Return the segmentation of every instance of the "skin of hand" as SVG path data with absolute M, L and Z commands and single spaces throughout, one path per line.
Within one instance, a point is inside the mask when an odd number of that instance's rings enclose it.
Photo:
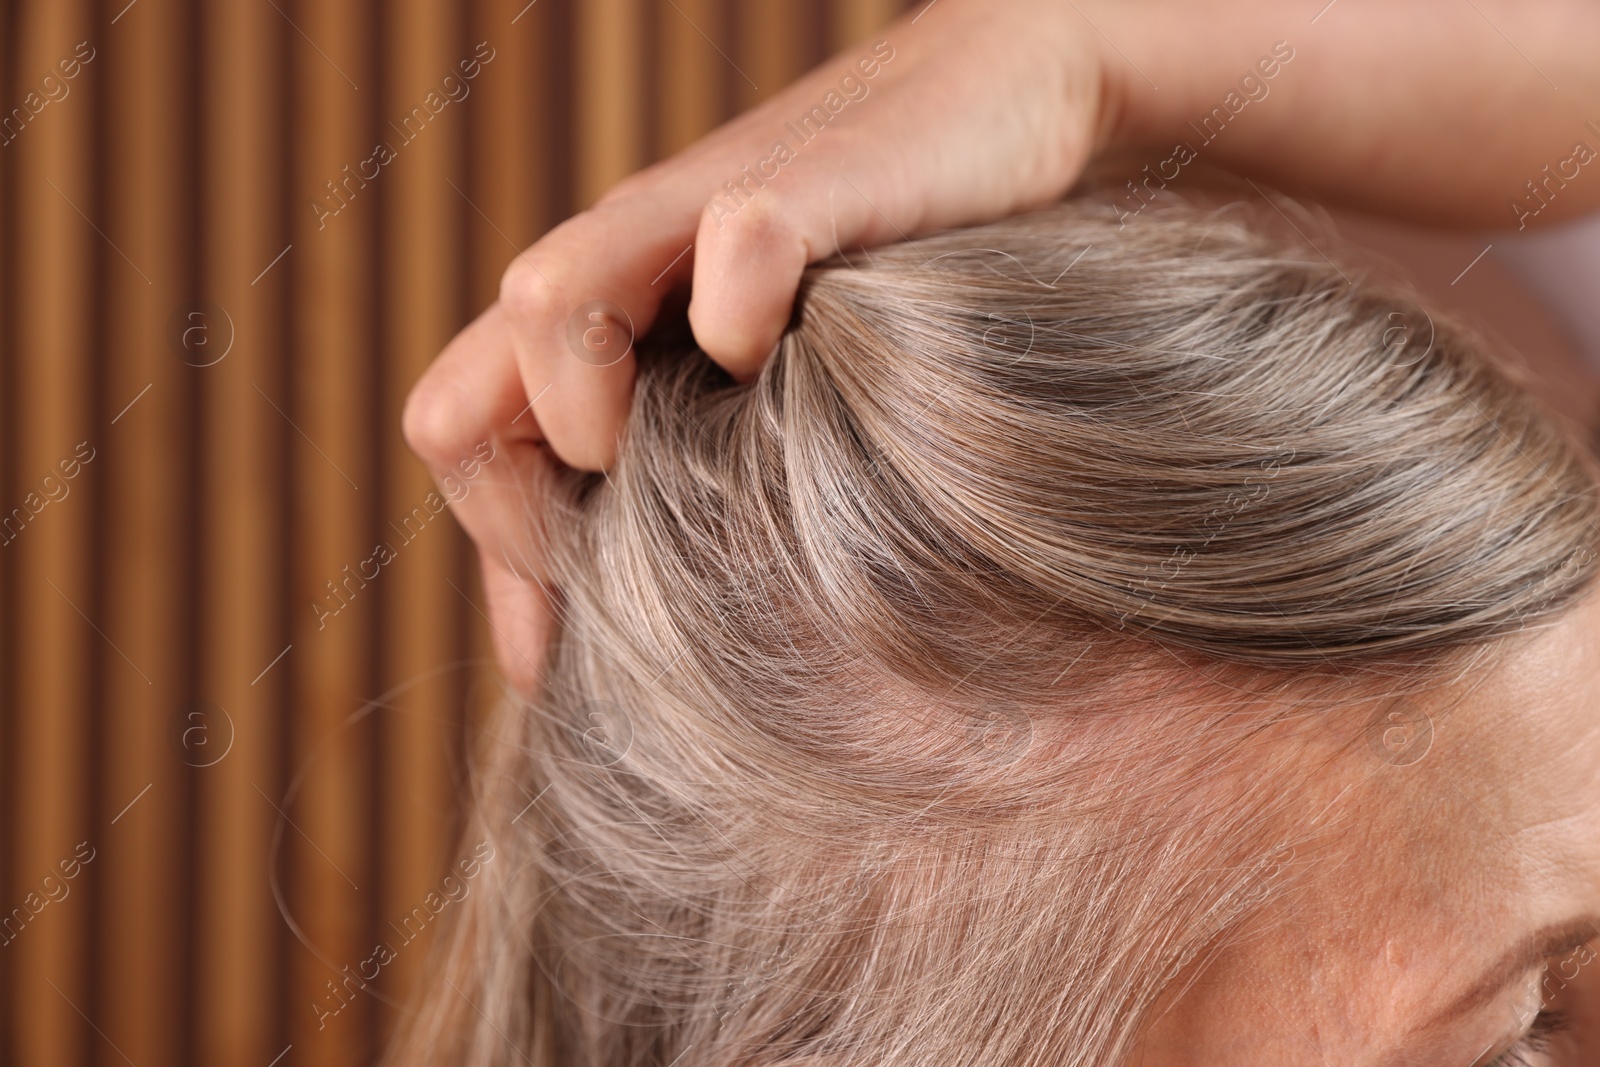
M 756 375 L 787 323 L 802 270 L 833 252 L 1000 217 L 1062 197 L 1094 158 L 1147 162 L 1163 159 L 1279 40 L 1296 55 L 1204 154 L 1209 162 L 1258 176 L 1288 191 L 1439 224 L 1511 225 L 1507 203 L 1547 164 L 1568 159 L 1589 115 L 1600 121 L 1600 72 L 1585 43 L 1600 39 L 1600 7 L 1562 2 L 1527 8 L 1485 0 L 1447 12 L 1432 4 L 1337 0 L 1319 15 L 1260 0 L 1202 3 L 1185 0 L 938 0 L 909 12 L 872 41 L 849 49 L 675 156 L 633 175 L 519 255 L 504 274 L 499 300 L 454 339 L 415 387 L 403 413 L 405 438 L 438 479 L 486 441 L 496 449 L 479 489 L 453 507 L 478 548 L 497 658 L 510 683 L 525 694 L 534 688 L 553 603 L 529 521 L 530 487 L 559 461 L 585 470 L 606 470 L 614 461 L 634 385 L 634 357 L 595 359 L 574 341 L 599 331 L 614 352 L 648 331 L 668 294 L 690 282 L 689 321 L 699 346 L 740 381 Z M 1585 175 L 1563 187 L 1535 224 L 1546 225 L 1600 205 L 1600 179 Z M 862 85 L 810 140 L 797 139 L 793 125 L 837 93 L 845 77 Z M 770 180 L 750 181 L 780 140 L 793 150 Z M 731 201 L 725 183 L 745 183 Z

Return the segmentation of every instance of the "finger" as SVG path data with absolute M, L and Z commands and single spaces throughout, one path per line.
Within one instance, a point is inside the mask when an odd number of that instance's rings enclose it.
M 457 334 L 423 374 L 408 396 L 402 418 L 403 433 L 409 446 L 436 476 L 470 454 L 479 443 L 495 436 L 503 440 L 539 441 L 543 438 L 537 417 L 533 417 L 515 358 L 508 325 L 501 306 L 493 304 Z
M 1010 5 L 973 5 L 937 8 L 915 32 L 911 27 L 921 16 L 908 14 L 886 32 L 898 47 L 873 47 L 875 75 L 843 53 L 739 120 L 744 155 L 705 185 L 712 195 L 698 226 L 690 321 L 700 347 L 738 378 L 747 379 L 764 363 L 792 315 L 793 300 L 805 267 L 836 253 L 910 238 L 932 230 L 987 220 L 1059 197 L 1080 169 L 1088 148 L 1080 129 L 1095 112 L 1084 101 L 1099 99 L 1092 49 L 1039 45 L 1024 63 L 1015 56 L 1018 32 L 1033 30 L 1037 42 L 1050 40 L 1049 28 Z M 840 102 L 841 74 L 873 77 L 872 91 L 847 106 Z M 994 65 L 1015 60 L 997 82 Z
M 493 459 L 485 464 L 466 494 L 453 504 L 454 511 L 477 545 L 486 604 L 486 618 L 499 665 L 508 682 L 527 695 L 535 690 L 553 621 L 550 612 L 556 595 L 551 584 L 542 538 L 542 513 L 554 461 L 542 445 L 515 440 L 496 442 Z
M 480 573 L 486 608 L 484 615 L 498 666 L 505 680 L 518 692 L 526 696 L 536 693 L 542 680 L 543 650 L 547 647 L 553 620 L 553 595 L 547 585 L 533 579 L 520 564 L 492 551 L 479 548 Z
M 497 307 L 489 308 L 451 341 L 409 395 L 403 421 L 406 439 L 432 473 L 458 521 L 479 548 L 488 611 L 486 615 L 500 668 L 517 689 L 531 693 L 548 634 L 549 581 L 536 533 L 537 506 L 553 461 L 539 443 L 542 433 L 525 395 L 504 318 Z
M 492 556 L 526 561 L 520 572 L 545 580 L 530 516 L 537 514 L 533 487 L 541 479 L 540 467 L 549 462 L 538 447 L 543 435 L 534 408 L 525 395 L 504 315 L 492 305 L 451 341 L 411 392 L 402 418 L 406 439 L 438 482 L 459 523 L 478 546 Z
M 693 268 L 692 242 L 696 209 L 680 190 L 667 193 L 626 196 L 610 200 L 561 224 L 513 262 L 502 279 L 501 298 L 526 396 L 534 398 L 543 435 L 560 459 L 578 469 L 601 470 L 612 465 L 631 399 L 635 371 L 634 342 L 650 328 L 666 294 Z
M 839 251 L 901 239 L 917 227 L 905 192 L 894 184 L 892 173 L 855 149 L 847 131 L 828 131 L 839 134 L 829 145 L 810 148 L 810 154 L 785 163 L 770 181 L 760 179 L 777 165 L 775 155 L 758 160 L 755 169 L 743 168 L 743 181 L 709 201 L 702 213 L 695 240 L 695 261 L 689 319 L 698 344 L 738 380 L 749 380 L 766 361 L 789 322 L 804 268 Z

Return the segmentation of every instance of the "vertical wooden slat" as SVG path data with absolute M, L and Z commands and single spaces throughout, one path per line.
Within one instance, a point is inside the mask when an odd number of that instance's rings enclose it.
M 806 45 L 813 36 L 810 32 L 816 8 L 809 0 L 766 0 L 762 3 L 736 7 L 739 35 L 734 60 L 748 81 L 741 77 L 740 88 L 741 110 L 768 98 L 784 87 L 806 69 L 809 49 Z
M 189 691 L 192 631 L 189 620 L 194 515 L 203 506 L 189 477 L 194 411 L 189 368 L 177 360 L 165 342 L 169 315 L 191 293 L 193 220 L 188 213 L 199 181 L 192 171 L 192 135 L 186 132 L 193 94 L 187 13 L 181 6 L 129 11 L 106 31 L 107 118 L 104 151 L 109 228 L 134 264 L 106 260 L 108 319 L 126 327 L 105 332 L 107 417 L 118 420 L 105 429 L 108 528 L 103 542 L 110 628 L 150 685 L 116 657 L 104 658 L 107 817 L 119 820 L 109 831 L 100 982 L 108 1035 L 129 1058 L 182 1063 L 186 1028 L 168 1021 L 184 1012 L 189 889 L 186 853 L 190 797 L 187 771 L 166 742 L 176 709 Z M 97 1049 L 96 1063 L 120 1059 L 115 1049 Z
M 101 763 L 108 818 L 99 874 L 105 881 L 98 993 L 107 1010 L 99 1024 L 116 1047 L 97 1049 L 95 1061 L 182 1062 L 186 1027 L 172 1023 L 184 1013 L 187 944 L 189 772 L 166 742 L 175 712 L 190 690 L 191 632 L 189 626 L 193 517 L 202 505 L 189 478 L 193 444 L 192 369 L 176 359 L 166 342 L 169 315 L 192 294 L 193 133 L 186 128 L 193 100 L 187 11 L 176 4 L 135 7 L 104 29 L 100 72 L 107 80 L 105 231 L 117 245 L 104 271 L 107 317 L 105 382 L 109 424 L 97 428 L 109 523 L 104 544 L 108 637 L 118 645 L 100 656 L 107 713 L 102 717 L 107 758 Z
M 724 119 L 721 88 L 725 74 L 722 69 L 727 62 L 704 36 L 720 27 L 719 0 L 674 0 L 659 13 L 660 25 L 660 96 L 661 149 L 664 155 L 670 155 L 689 145 Z
M 8 545 L 0 545 L 0 921 L 20 896 L 22 881 L 18 874 L 16 849 L 19 799 L 13 788 L 18 778 L 16 717 L 7 710 L 16 706 L 14 645 L 17 626 L 13 608 L 13 561 Z M 13 292 L 17 251 L 15 183 L 13 179 L 15 155 L 8 144 L 0 145 L 0 509 L 10 509 L 18 482 L 13 465 L 18 437 L 13 416 L 12 353 L 17 346 Z M 15 1042 L 14 1017 L 16 972 L 9 959 L 0 959 L 0 1061 L 18 1062 L 18 1050 Z M 7 101 L 14 98 L 18 19 L 17 5 L 11 2 L 0 6 L 0 92 Z
M 11 553 L 16 675 L 11 687 L 16 772 L 8 798 L 14 806 L 16 877 L 1 920 L 21 906 L 28 917 L 4 950 L 15 973 L 13 1018 L 18 1062 L 71 1065 L 84 1062 L 96 1037 L 79 1012 L 90 1000 L 90 981 L 81 964 L 86 944 L 85 892 L 45 903 L 34 913 L 29 901 L 46 901 L 41 881 L 84 840 L 105 849 L 105 839 L 89 810 L 82 770 L 88 753 L 88 676 L 104 642 L 75 604 L 91 611 L 90 510 L 83 507 L 88 481 L 105 473 L 91 467 L 71 483 L 74 494 L 41 506 L 1 551 Z M 89 322 L 80 295 L 91 291 L 93 263 L 103 239 L 75 207 L 93 202 L 88 93 L 45 105 L 3 150 L 11 155 L 18 212 L 13 237 L 19 249 L 14 301 L 16 352 L 11 355 L 15 390 L 7 416 L 15 426 L 14 491 L 25 495 L 0 504 L 6 510 L 47 499 L 42 482 L 82 439 L 104 440 L 98 427 L 91 426 L 83 382 L 90 380 Z M 67 1 L 23 8 L 15 46 L 20 82 L 36 82 L 90 33 L 87 4 Z M 69 885 L 81 891 L 87 879 L 104 875 L 92 866 Z
M 575 55 L 577 67 L 576 126 L 577 154 L 575 160 L 578 196 L 583 206 L 591 203 L 608 188 L 643 164 L 642 139 L 643 113 L 638 81 L 644 44 L 640 32 L 639 0 L 578 0 Z
M 476 87 L 500 73 L 505 30 L 488 32 L 482 46 L 461 39 L 460 26 L 450 9 L 427 0 L 407 0 L 393 10 L 385 104 L 390 113 L 405 114 L 415 105 L 441 108 L 384 176 L 383 340 L 381 404 L 377 432 L 387 462 L 383 475 L 384 524 L 375 538 L 394 554 L 374 582 L 382 623 L 383 689 L 400 689 L 380 710 L 382 788 L 380 810 L 384 866 L 374 925 L 373 948 L 381 941 L 394 955 L 382 968 L 381 990 L 398 1001 L 422 971 L 429 942 L 451 897 L 438 892 L 453 843 L 456 691 L 463 676 L 455 666 L 457 618 L 465 608 L 455 573 L 460 528 L 441 510 L 446 502 L 420 464 L 408 458 L 399 435 L 400 414 L 408 389 L 460 323 L 460 287 L 450 283 L 465 272 L 458 221 L 465 179 L 461 170 Z
M 291 395 L 273 399 L 296 428 L 293 456 L 295 567 L 291 587 L 292 650 L 283 662 L 292 680 L 292 758 L 300 789 L 284 806 L 290 908 L 308 944 L 293 948 L 287 995 L 291 1040 L 297 1064 L 344 1065 L 369 1057 L 372 1000 L 350 976 L 369 952 L 369 918 L 382 898 L 368 863 L 372 830 L 370 722 L 348 723 L 373 691 L 374 602 L 356 570 L 369 551 L 377 493 L 370 427 L 374 414 L 371 362 L 378 182 L 363 180 L 357 170 L 379 136 L 395 137 L 372 121 L 382 97 L 375 75 L 374 10 L 358 4 L 280 4 L 297 29 L 291 69 L 296 157 L 291 206 L 294 299 Z M 339 211 L 319 220 L 314 201 Z M 318 603 L 340 608 L 331 618 L 313 608 Z
M 556 206 L 552 161 L 561 138 L 560 104 L 555 96 L 552 59 L 559 49 L 551 34 L 558 31 L 559 4 L 539 3 L 529 8 L 525 0 L 484 0 L 474 6 L 467 45 L 486 40 L 497 53 L 494 62 L 475 82 L 467 116 L 469 138 L 466 146 L 472 187 L 462 186 L 471 203 L 446 186 L 459 205 L 470 250 L 467 315 L 475 315 L 497 297 L 499 279 L 507 263 L 565 213 L 566 203 Z
M 294 359 L 300 278 L 292 243 L 297 234 L 295 216 L 304 201 L 296 186 L 301 167 L 300 139 L 296 131 L 296 58 L 301 47 L 300 32 L 286 16 L 275 35 L 262 43 L 272 49 L 279 104 L 268 127 L 279 159 L 271 171 L 273 187 L 270 209 L 280 221 L 272 245 L 284 246 L 250 283 L 279 326 L 271 359 L 262 362 L 260 379 L 252 377 L 251 389 L 289 397 L 296 378 Z M 267 420 L 274 459 L 272 557 L 265 565 L 284 578 L 280 594 L 268 608 L 277 634 L 266 651 L 273 656 L 250 683 L 266 689 L 277 719 L 278 769 L 275 783 L 252 783 L 252 790 L 282 797 L 295 774 L 295 741 L 299 734 L 295 713 L 296 673 L 286 659 L 292 652 L 296 628 L 297 524 L 295 449 L 300 446 L 299 433 L 287 418 Z M 292 1048 L 296 1011 L 292 1011 L 294 962 L 304 950 L 296 937 L 288 936 L 288 921 L 281 916 L 274 924 L 274 951 L 270 961 L 275 996 L 261 1008 L 273 1011 L 276 1047 Z M 290 857 L 276 846 L 286 831 L 275 811 L 265 871 L 281 913 L 284 897 L 295 887 L 295 870 Z
M 266 865 L 271 831 L 279 817 L 262 796 L 280 797 L 281 664 L 266 669 L 289 642 L 278 626 L 285 582 L 276 528 L 282 510 L 279 442 L 297 436 L 257 390 L 282 399 L 283 328 L 278 307 L 289 270 L 276 258 L 286 245 L 275 163 L 282 146 L 276 142 L 285 99 L 278 42 L 294 29 L 268 4 L 225 4 L 208 10 L 202 49 L 209 108 L 204 117 L 206 195 L 201 295 L 225 316 L 206 323 L 212 347 L 232 338 L 231 349 L 197 354 L 198 361 L 220 356 L 220 362 L 197 371 L 206 427 L 202 491 L 208 503 L 204 532 L 198 696 L 209 704 L 182 752 L 197 766 L 199 819 L 196 912 L 197 969 L 192 981 L 196 1063 L 266 1064 L 284 1050 L 272 1009 L 277 1000 L 276 944 L 289 936 L 271 893 Z

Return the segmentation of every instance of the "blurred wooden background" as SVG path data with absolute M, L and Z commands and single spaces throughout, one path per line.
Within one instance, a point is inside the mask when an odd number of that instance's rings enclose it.
M 492 299 L 501 270 L 517 251 L 628 172 L 674 150 L 890 19 L 897 0 L 103 0 L 7 0 L 0 9 L 0 702 L 0 1054 L 5 1064 L 280 1067 L 371 1062 L 395 1015 L 378 997 L 335 1000 L 326 984 L 361 961 L 439 882 L 454 854 L 456 792 L 467 725 L 495 693 L 468 546 L 449 516 L 406 521 L 433 485 L 402 444 L 398 419 L 406 390 L 452 333 Z M 374 987 L 398 1002 L 426 958 L 425 938 L 404 946 Z M 342 184 L 383 140 L 397 149 L 374 180 Z M 397 549 L 375 580 L 346 582 L 383 540 Z M 452 98 L 406 129 L 430 91 Z

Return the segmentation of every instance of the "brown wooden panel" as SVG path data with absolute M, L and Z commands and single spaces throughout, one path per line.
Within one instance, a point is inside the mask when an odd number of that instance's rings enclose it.
M 576 58 L 575 141 L 576 193 L 580 206 L 587 206 L 615 182 L 645 164 L 643 112 L 639 80 L 646 46 L 641 31 L 641 0 L 576 0 L 577 20 L 574 53 Z
M 669 156 L 692 143 L 726 118 L 722 86 L 731 71 L 729 61 L 716 49 L 730 50 L 732 42 L 717 39 L 723 27 L 722 0 L 660 0 L 658 50 L 659 94 L 660 154 Z
M 470 465 L 439 492 L 421 464 L 407 458 L 397 428 L 408 388 L 460 325 L 465 266 L 461 228 L 465 151 L 470 125 L 465 109 L 479 83 L 498 74 L 502 56 L 495 44 L 515 27 L 492 27 L 470 42 L 451 9 L 428 0 L 407 0 L 395 8 L 384 96 L 390 110 L 405 113 L 417 102 L 439 109 L 425 132 L 385 169 L 382 226 L 382 387 L 377 436 L 390 462 L 383 472 L 384 523 L 373 543 L 383 563 L 373 584 L 382 619 L 382 689 L 392 694 L 375 713 L 380 730 L 381 887 L 369 953 L 382 964 L 378 988 L 397 1002 L 421 972 L 437 925 L 458 890 L 442 886 L 455 828 L 456 698 L 464 674 L 458 662 L 458 615 L 471 607 L 462 601 L 463 577 L 457 573 L 460 530 L 443 510 L 448 493 L 471 492 Z
M 369 553 L 382 493 L 374 450 L 378 204 L 388 173 L 367 181 L 360 169 L 379 139 L 402 140 L 406 119 L 385 113 L 373 11 L 362 4 L 302 3 L 283 7 L 298 31 L 290 50 L 294 166 L 287 191 L 292 249 L 284 261 L 293 294 L 288 394 L 260 399 L 277 407 L 295 430 L 290 453 L 295 556 L 290 588 L 291 649 L 282 663 L 290 680 L 292 794 L 269 798 L 283 808 L 281 858 L 289 908 L 301 936 L 289 955 L 287 1014 L 296 1063 L 336 1065 L 361 1061 L 371 1053 L 374 1000 L 362 990 L 355 969 L 370 951 L 371 918 L 382 900 L 374 869 L 373 718 L 356 716 L 375 691 L 376 597 L 357 570 Z
M 85 296 L 92 293 L 100 236 L 83 212 L 97 206 L 91 159 L 94 107 L 92 94 L 79 92 L 40 108 L 4 149 L 16 186 L 14 337 L 9 419 L 14 435 L 12 496 L 0 505 L 9 519 L 21 505 L 29 516 L 10 527 L 11 608 L 15 622 L 11 690 L 15 760 L 8 798 L 14 818 L 14 875 L 0 919 L 18 916 L 5 952 L 16 976 L 11 1005 L 15 1052 L 19 1063 L 82 1063 L 96 1038 L 84 1016 L 97 1013 L 86 965 L 95 892 L 105 888 L 93 863 L 65 885 L 69 896 L 47 883 L 83 841 L 102 862 L 108 846 L 89 785 L 91 681 L 106 641 L 94 629 L 104 627 L 91 560 L 94 485 L 104 468 L 81 469 L 64 497 L 45 483 L 81 441 L 103 442 L 86 384 L 92 377 L 91 331 Z M 86 4 L 65 2 L 29 6 L 17 13 L 15 96 L 19 104 L 90 29 Z
M 739 35 L 735 57 L 740 76 L 739 99 L 741 110 L 768 98 L 822 57 L 812 55 L 815 42 L 820 40 L 819 24 L 822 8 L 811 0 L 762 0 L 758 3 L 735 6 Z
M 196 516 L 203 507 L 193 482 L 195 412 L 193 372 L 168 349 L 165 337 L 169 316 L 190 294 L 193 278 L 194 129 L 185 121 L 195 101 L 189 14 L 182 5 L 142 5 L 99 29 L 105 111 L 95 163 L 102 182 L 99 261 L 102 300 L 115 314 L 92 319 L 94 344 L 103 352 L 103 416 L 94 428 L 106 503 L 101 546 L 107 640 L 116 644 L 99 655 L 100 743 L 106 747 L 96 766 L 105 824 L 98 876 L 103 879 L 97 949 L 96 1063 L 173 1061 L 181 1058 L 185 1033 L 168 1021 L 187 1012 L 185 979 L 190 941 L 187 813 L 192 805 L 190 776 L 165 741 L 174 712 L 188 689 L 194 654 L 190 606 Z
M 463 184 L 464 224 L 470 243 L 470 289 L 466 314 L 474 315 L 497 297 L 499 277 L 510 260 L 573 210 L 569 167 L 573 123 L 571 113 L 571 4 L 542 1 L 530 6 L 526 0 L 482 0 L 470 21 L 469 42 L 487 41 L 497 54 L 493 64 L 477 81 L 469 111 L 470 141 L 467 147 L 470 188 Z
M 194 700 L 179 724 L 177 754 L 194 767 L 195 882 L 193 1004 L 194 1062 L 267 1064 L 289 1044 L 278 1019 L 281 945 L 289 936 L 270 890 L 267 850 L 278 815 L 264 798 L 282 795 L 284 663 L 269 666 L 289 642 L 284 623 L 286 564 L 281 527 L 286 505 L 285 450 L 299 436 L 262 396 L 287 397 L 285 330 L 281 315 L 288 276 L 279 257 L 288 243 L 280 159 L 284 148 L 285 54 L 296 31 L 269 4 L 225 4 L 207 8 L 200 42 L 206 108 L 201 118 L 204 184 L 199 301 L 184 312 L 195 343 L 197 402 L 203 426 L 200 491 L 206 502 L 201 528 L 198 661 Z
M 16 705 L 13 683 L 16 623 L 13 612 L 13 567 L 9 544 L 0 544 L 0 902 L 0 924 L 20 891 L 22 881 L 16 874 L 16 833 L 19 817 L 15 787 L 18 763 L 14 716 L 5 710 Z M 13 361 L 3 354 L 17 350 L 13 293 L 17 253 L 15 184 L 12 178 L 10 143 L 0 144 L 0 509 L 10 509 L 18 481 L 12 465 L 17 437 L 11 413 Z M 15 4 L 0 5 L 0 94 L 11 99 L 17 44 Z M 14 1063 L 17 1049 L 13 1040 L 14 968 L 0 962 L 0 1058 Z M 0 937 L 7 936 L 0 925 Z
M 879 6 L 781 0 L 472 0 L 468 4 L 211 0 L 22 0 L 0 7 L 0 108 L 16 105 L 83 39 L 95 56 L 0 152 L 0 512 L 58 491 L 0 550 L 0 908 L 21 907 L 82 841 L 95 857 L 0 950 L 0 1061 L 37 1065 L 369 1064 L 425 961 L 427 934 L 403 945 L 368 990 L 352 976 L 439 885 L 454 854 L 464 730 L 498 696 L 469 546 L 452 519 L 428 508 L 433 485 L 400 440 L 399 414 L 410 385 L 453 332 L 495 298 L 500 272 L 522 248 L 633 169 L 692 142 L 756 92 L 776 91 L 844 30 L 877 24 Z M 469 94 L 434 110 L 427 95 L 475 58 Z M 378 542 L 395 551 L 371 578 Z M 380 141 L 394 157 L 369 170 Z

